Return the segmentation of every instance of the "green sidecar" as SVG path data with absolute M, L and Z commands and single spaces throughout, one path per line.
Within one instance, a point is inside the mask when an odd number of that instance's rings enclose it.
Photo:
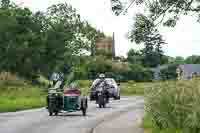
M 70 89 L 63 92 L 65 93 L 58 92 L 54 89 L 49 89 L 48 96 L 47 95 L 48 105 L 48 111 L 50 116 L 54 115 L 58 115 L 58 113 L 63 112 L 69 112 L 82 111 L 82 115 L 85 116 L 86 116 L 87 109 L 88 105 L 88 101 L 86 96 L 81 96 L 81 92 L 77 89 Z

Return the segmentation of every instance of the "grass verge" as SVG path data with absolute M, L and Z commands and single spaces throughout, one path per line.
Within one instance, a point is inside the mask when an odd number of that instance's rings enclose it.
M 155 125 L 152 120 L 151 116 L 149 114 L 145 114 L 142 125 L 142 128 L 144 128 L 144 133 L 180 133 L 180 131 L 176 129 L 166 129 L 160 130 L 160 128 Z
M 144 95 L 144 89 L 152 83 L 145 83 L 147 82 L 143 83 L 139 83 L 129 80 L 131 81 L 123 82 L 121 83 L 120 87 L 121 91 L 121 95 L 125 96 L 140 95 Z
M 3 85 L 1 83 L 0 88 L 0 112 L 14 112 L 16 111 L 29 109 L 41 107 L 45 106 L 46 102 L 45 96 L 45 92 L 42 92 L 41 88 L 37 86 L 27 85 L 7 85 L 9 84 Z

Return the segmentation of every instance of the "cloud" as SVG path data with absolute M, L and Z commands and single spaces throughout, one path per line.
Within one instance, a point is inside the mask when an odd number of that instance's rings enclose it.
M 167 54 L 172 56 L 176 56 L 180 55 L 185 57 L 194 54 L 200 54 L 200 37 L 199 39 L 200 24 L 196 22 L 196 21 L 195 17 L 187 16 L 183 16 L 175 28 L 161 28 L 160 30 L 161 32 L 164 36 L 168 44 L 164 47 Z

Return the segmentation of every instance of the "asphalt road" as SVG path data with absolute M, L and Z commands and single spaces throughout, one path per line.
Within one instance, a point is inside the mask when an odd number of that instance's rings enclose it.
M 136 116 L 138 112 L 143 113 L 144 107 L 144 98 L 142 97 L 124 97 L 119 101 L 112 101 L 108 104 L 107 108 L 102 109 L 98 108 L 96 104 L 94 102 L 90 102 L 88 110 L 87 115 L 86 117 L 83 117 L 81 112 L 66 113 L 62 113 L 57 116 L 51 116 L 53 117 L 48 116 L 48 112 L 45 108 L 27 111 L 18 112 L 14 113 L 4 113 L 0 114 L 0 133 L 62 133 L 66 132 L 71 133 L 92 133 L 98 126 L 118 118 L 119 116 L 131 111 L 132 110 L 135 112 L 132 112 L 132 116 Z M 113 124 L 113 127 L 118 125 Z
M 135 107 L 135 109 L 133 109 L 126 113 L 124 113 L 108 121 L 101 123 L 96 127 L 93 129 L 93 133 L 144 133 L 144 129 L 142 127 L 141 129 L 142 119 L 144 115 L 144 106 L 141 104 L 137 104 Z

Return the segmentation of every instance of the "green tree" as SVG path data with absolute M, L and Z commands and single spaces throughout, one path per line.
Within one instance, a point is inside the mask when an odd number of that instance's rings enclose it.
M 127 10 L 134 4 L 138 5 L 142 5 L 146 11 L 149 15 L 148 16 L 152 21 L 156 21 L 158 23 L 155 25 L 164 24 L 165 26 L 169 26 L 173 27 L 175 26 L 177 21 L 179 20 L 182 15 L 192 15 L 196 14 L 199 22 L 200 14 L 200 1 L 198 0 L 134 0 L 127 6 L 122 6 L 122 2 L 119 1 L 121 0 L 111 0 L 112 2 L 112 6 L 118 6 L 113 9 L 114 12 L 119 12 L 119 10 L 121 10 L 120 12 L 123 12 L 123 10 Z M 120 15 L 118 14 L 116 13 L 116 15 Z
M 185 63 L 190 64 L 200 64 L 200 56 L 196 55 L 191 55 L 193 56 L 190 56 L 185 59 Z
M 183 57 L 179 56 L 177 56 L 176 58 L 175 56 L 174 63 L 175 64 L 185 64 L 185 59 Z
M 0 7 L 4 9 L 8 9 L 10 6 L 10 0 L 1 0 L 0 2 L 1 6 Z
M 60 4 L 54 5 L 48 8 L 48 18 L 51 22 L 50 27 L 47 32 L 48 33 L 47 46 L 48 50 L 47 51 L 47 59 L 46 61 L 50 61 L 50 64 L 47 62 L 48 66 L 51 66 L 51 69 L 54 69 L 55 64 L 61 64 L 61 67 L 65 64 L 74 65 L 74 64 L 80 54 L 81 50 L 86 50 L 91 51 L 92 54 L 93 52 L 93 47 L 97 38 L 104 37 L 104 33 L 101 32 L 92 27 L 87 21 L 83 21 L 83 23 L 80 19 L 80 15 L 76 13 L 76 10 L 66 3 L 62 3 Z M 54 58 L 54 61 L 51 60 L 51 58 Z M 59 71 L 60 68 L 55 68 Z
M 105 34 L 99 30 L 97 30 L 91 26 L 92 25 L 87 22 L 83 22 L 83 27 L 82 32 L 85 36 L 87 40 L 86 42 L 89 44 L 89 48 L 88 51 L 90 51 L 92 56 L 96 55 L 95 54 L 95 44 L 97 40 L 101 38 L 105 38 Z
M 0 47 L 0 71 L 6 71 L 16 73 L 20 75 L 29 79 L 33 79 L 37 75 L 42 74 L 46 76 L 53 71 L 61 71 L 65 69 L 64 65 L 75 66 L 78 61 L 78 57 L 80 59 L 81 51 L 85 49 L 88 50 L 90 46 L 87 42 L 94 38 L 98 35 L 99 36 L 103 36 L 105 35 L 88 24 L 92 29 L 88 29 L 84 26 L 84 22 L 80 20 L 80 15 L 69 5 L 65 3 L 63 4 L 59 4 L 49 7 L 47 12 L 39 12 L 33 13 L 27 8 L 22 8 L 10 3 L 6 0 L 2 0 L 0 8 Z M 90 34 L 91 38 L 89 38 L 87 38 L 89 30 L 95 31 L 94 35 Z
M 1 46 L 2 56 L 1 54 L 2 59 L 1 68 L 7 71 L 16 72 L 17 72 L 27 77 L 38 70 L 36 66 L 33 65 L 37 63 L 37 59 L 40 54 L 39 53 L 39 49 L 40 41 L 41 41 L 36 28 L 36 24 L 33 21 L 32 13 L 29 9 L 25 8 L 24 9 L 18 8 L 13 8 L 9 9 L 1 9 L 0 12 L 0 19 L 4 21 L 0 24 L 1 34 Z
M 148 35 L 153 35 L 146 32 L 150 30 L 147 29 L 153 29 L 151 28 L 157 29 L 155 28 L 161 25 L 161 24 L 165 26 L 172 27 L 176 26 L 177 21 L 180 20 L 181 16 L 186 15 L 191 15 L 196 17 L 197 15 L 197 21 L 200 22 L 200 1 L 198 0 L 134 0 L 132 1 L 128 4 L 124 6 L 121 0 L 111 0 L 112 6 L 116 8 L 112 8 L 116 15 L 121 15 L 122 13 L 126 13 L 129 8 L 133 5 L 137 6 L 138 5 L 142 6 L 144 10 L 138 17 L 138 13 L 135 18 L 136 24 L 138 21 L 138 25 L 135 25 L 132 29 L 131 33 L 129 37 L 131 41 L 135 41 L 137 43 L 144 42 L 144 38 Z M 153 50 L 153 45 L 157 47 L 156 54 L 152 52 L 149 52 L 152 54 L 150 55 L 146 56 L 151 58 L 152 59 L 147 59 L 147 61 L 153 59 L 155 55 L 159 57 L 160 58 L 157 58 L 156 57 L 156 62 L 163 62 L 158 60 L 161 59 L 162 48 L 162 44 L 164 44 L 164 42 L 161 35 L 157 35 L 157 39 L 152 39 L 158 41 L 157 44 L 149 42 L 145 44 L 146 50 L 144 51 L 151 51 Z M 191 59 L 187 59 L 188 62 L 192 62 Z M 180 62 L 183 63 L 183 61 Z
M 145 66 L 154 67 L 162 63 L 163 54 L 162 45 L 166 44 L 165 43 L 165 41 L 163 39 L 162 35 L 160 35 L 158 30 L 156 29 L 153 21 L 152 21 L 142 14 L 137 14 L 135 20 L 136 20 L 130 33 L 129 39 L 133 42 L 133 41 L 137 43 L 135 44 L 144 44 L 145 47 L 144 48 L 142 51 L 144 57 L 143 62 Z
M 177 65 L 179 64 L 171 64 L 166 67 L 167 68 L 161 69 L 160 75 L 163 81 L 164 80 L 173 80 L 177 79 L 177 75 L 176 70 L 178 66 Z
M 130 49 L 128 53 L 127 54 L 127 61 L 132 64 L 142 64 L 143 62 L 143 56 L 141 52 L 142 51 L 137 51 L 133 49 Z
M 124 8 L 124 7 L 121 1 L 117 0 L 111 0 L 112 7 L 112 11 L 117 15 L 120 15 L 122 12 Z

